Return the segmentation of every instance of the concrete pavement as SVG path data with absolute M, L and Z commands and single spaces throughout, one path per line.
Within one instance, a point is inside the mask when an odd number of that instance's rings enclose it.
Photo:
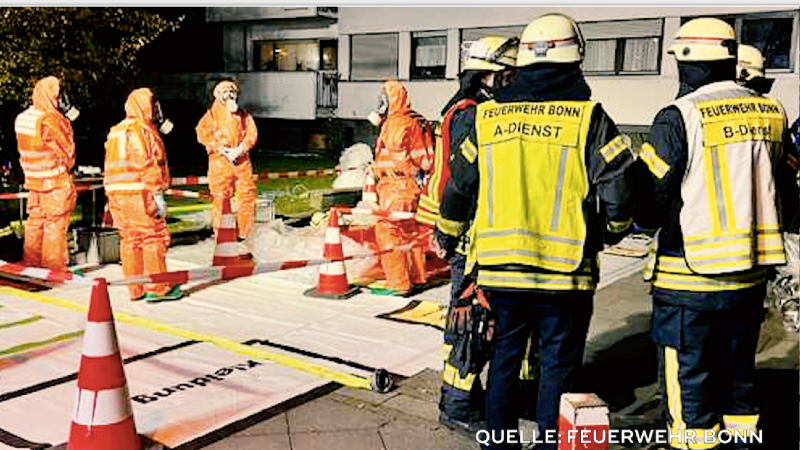
M 438 424 L 439 377 L 436 372 L 428 370 L 398 383 L 399 387 L 386 395 L 329 385 L 213 434 L 199 441 L 181 446 L 179 450 L 199 449 L 212 450 L 362 450 L 479 449 L 475 440 Z M 642 281 L 641 273 L 635 273 L 598 291 L 587 347 L 584 372 L 580 382 L 580 390 L 596 393 L 608 403 L 612 412 L 612 426 L 616 428 L 662 429 L 656 385 L 657 367 L 654 347 L 649 337 L 650 302 L 647 285 Z M 766 449 L 793 448 L 798 420 L 794 403 L 798 395 L 798 334 L 783 331 L 779 318 L 771 317 L 763 325 L 757 360 L 758 387 L 762 410 L 761 424 Z

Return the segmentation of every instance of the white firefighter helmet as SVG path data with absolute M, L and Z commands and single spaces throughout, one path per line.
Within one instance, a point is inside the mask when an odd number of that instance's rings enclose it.
M 765 60 L 761 52 L 755 47 L 748 45 L 740 44 L 738 47 L 737 80 L 748 81 L 757 77 L 764 77 L 764 62 Z
M 737 49 L 736 37 L 733 27 L 724 21 L 716 18 L 697 18 L 689 21 L 680 27 L 675 36 L 675 42 L 668 48 L 668 53 L 674 55 L 676 60 L 689 62 L 696 61 L 717 61 L 737 58 Z
M 516 66 L 519 39 L 515 37 L 511 38 L 507 38 L 499 36 L 484 36 L 470 46 L 467 52 L 466 59 L 461 70 L 491 71 L 495 72 Z
M 520 41 L 520 47 L 516 63 L 520 67 L 536 63 L 546 62 L 565 63 L 583 61 L 585 49 L 585 41 L 579 28 L 573 19 L 563 14 L 552 13 L 537 17 L 523 31 Z

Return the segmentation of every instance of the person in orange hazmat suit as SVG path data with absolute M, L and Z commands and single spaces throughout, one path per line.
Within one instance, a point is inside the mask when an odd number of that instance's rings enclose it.
M 23 249 L 23 261 L 25 265 L 62 271 L 66 270 L 68 261 L 67 232 L 70 222 L 70 216 L 76 204 L 76 191 L 71 171 L 75 163 L 75 146 L 71 121 L 77 118 L 78 112 L 70 104 L 58 78 L 50 75 L 38 81 L 34 87 L 31 106 L 17 116 L 15 123 L 20 163 L 25 175 L 24 187 L 29 191 Z
M 212 221 L 215 234 L 221 223 L 223 201 L 232 197 L 235 193 L 238 204 L 237 221 L 240 241 L 248 238 L 253 230 L 255 218 L 256 187 L 253 177 L 253 170 L 249 155 L 257 140 L 257 129 L 252 116 L 238 107 L 238 87 L 233 81 L 223 80 L 216 85 L 213 91 L 214 100 L 212 106 L 203 116 L 196 128 L 198 141 L 205 146 L 209 156 L 209 167 L 208 172 L 209 188 L 213 198 Z
M 378 110 L 370 114 L 370 122 L 380 126 L 380 133 L 376 142 L 374 172 L 378 180 L 376 187 L 380 209 L 401 212 L 412 212 L 416 210 L 421 190 L 419 182 L 421 174 L 430 170 L 433 160 L 433 150 L 426 141 L 420 121 L 412 110 L 409 95 L 405 87 L 399 81 L 389 80 L 382 85 Z M 424 284 L 426 280 L 424 247 L 416 246 L 410 253 L 406 250 L 397 250 L 380 256 L 381 265 L 386 277 L 386 294 L 408 294 L 415 284 Z M 419 224 L 414 220 L 398 221 L 379 219 L 375 228 L 376 241 L 381 250 L 409 243 L 419 231 Z
M 160 132 L 168 132 L 171 127 L 170 122 L 164 119 L 160 106 L 151 90 L 147 88 L 139 88 L 131 92 L 125 104 L 126 118 L 110 129 L 106 143 L 104 184 L 113 221 L 120 233 L 120 254 L 124 275 L 128 277 L 156 273 L 167 272 L 166 255 L 170 240 L 170 234 L 166 223 L 167 207 L 163 192 L 171 185 L 164 144 Z M 180 285 L 159 284 L 133 284 L 128 286 L 131 300 L 162 301 L 180 299 Z

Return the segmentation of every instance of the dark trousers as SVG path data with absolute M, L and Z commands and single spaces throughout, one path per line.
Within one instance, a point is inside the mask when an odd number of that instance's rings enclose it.
M 675 433 L 680 428 L 698 430 L 698 434 L 721 427 L 733 428 L 757 420 L 758 410 L 754 396 L 755 378 L 755 359 L 763 313 L 764 285 L 758 287 L 720 294 L 734 306 L 720 309 L 707 309 L 677 304 L 667 295 L 654 298 L 652 322 L 652 334 L 659 351 L 660 380 L 668 425 Z M 682 448 L 679 442 L 672 442 L 672 448 Z
M 484 415 L 484 391 L 479 376 L 474 377 L 474 381 L 471 385 L 469 390 L 464 390 L 462 383 L 456 382 L 445 376 L 443 380 L 439 405 L 440 410 L 451 418 L 467 423 L 482 420 Z M 464 278 L 464 272 L 466 261 L 466 256 L 458 253 L 449 260 L 451 272 L 451 297 L 449 307 L 454 308 L 463 289 L 462 283 Z M 461 368 L 457 357 L 452 350 L 444 363 L 453 365 L 456 369 Z M 455 334 L 444 330 L 444 341 L 446 345 L 453 345 L 456 338 Z
M 487 292 L 496 318 L 495 347 L 490 363 L 486 400 L 488 429 L 495 435 L 518 429 L 520 413 L 525 402 L 530 400 L 520 397 L 519 374 L 531 332 L 534 340 L 538 334 L 538 345 L 540 372 L 538 395 L 536 402 L 536 417 L 542 437 L 547 430 L 557 430 L 560 400 L 561 395 L 572 388 L 581 366 L 590 319 L 593 311 L 593 291 L 578 291 L 560 294 L 545 294 L 528 291 L 498 291 L 492 290 Z M 554 450 L 557 446 L 553 444 L 538 444 L 536 450 Z M 514 449 L 514 445 L 492 444 L 489 449 Z

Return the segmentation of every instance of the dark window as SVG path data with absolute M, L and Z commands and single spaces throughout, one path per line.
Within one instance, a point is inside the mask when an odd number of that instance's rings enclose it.
M 442 79 L 445 77 L 446 59 L 446 45 L 447 39 L 446 32 L 416 32 L 412 34 L 412 54 L 411 79 Z
M 792 55 L 796 55 L 797 50 L 796 46 L 798 39 L 794 24 L 797 11 L 780 11 L 775 12 L 720 16 L 713 16 L 728 23 L 735 29 L 737 37 L 739 43 L 750 45 L 759 49 L 765 58 L 765 69 L 794 70 L 794 59 Z M 681 24 L 683 24 L 697 17 L 681 17 Z
M 651 74 L 658 74 L 660 70 L 663 24 L 662 19 L 641 19 L 637 20 L 598 22 L 583 23 L 579 25 L 586 40 L 586 46 L 583 70 L 590 75 Z
M 793 22 L 793 18 L 779 18 L 749 19 L 745 17 L 742 21 L 741 35 L 740 42 L 754 46 L 760 50 L 765 58 L 765 69 L 791 69 L 791 55 Z
M 351 35 L 351 80 L 366 80 L 371 81 L 388 79 L 397 77 L 398 67 L 398 33 L 393 33 L 379 34 Z

